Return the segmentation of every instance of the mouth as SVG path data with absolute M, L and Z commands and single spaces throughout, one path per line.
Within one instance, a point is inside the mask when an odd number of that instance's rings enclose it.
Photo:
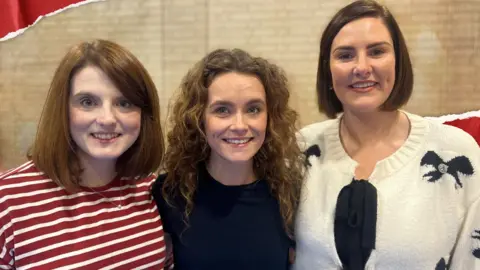
M 225 139 L 221 139 L 224 141 L 229 144 L 235 145 L 237 146 L 241 146 L 246 144 L 254 139 L 255 138 L 251 137 L 249 138 L 245 138 Z
M 104 143 L 108 142 L 112 142 L 118 138 L 123 134 L 120 133 L 90 133 L 90 134 L 94 139 L 99 140 L 99 141 Z
M 379 83 L 371 81 L 366 81 L 368 82 L 357 82 L 348 86 L 352 89 L 355 91 L 360 92 L 366 92 L 372 90 L 374 86 L 375 86 Z

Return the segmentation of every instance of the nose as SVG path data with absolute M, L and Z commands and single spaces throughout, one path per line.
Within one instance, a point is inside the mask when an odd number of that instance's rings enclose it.
M 366 79 L 371 75 L 372 69 L 371 65 L 367 56 L 363 54 L 359 54 L 359 55 L 355 64 L 354 70 L 353 71 L 354 75 L 364 79 Z
M 102 126 L 110 126 L 115 124 L 116 122 L 116 118 L 115 111 L 112 107 L 111 105 L 107 104 L 101 108 L 97 117 L 97 123 Z
M 248 126 L 246 122 L 245 116 L 241 113 L 237 113 L 233 119 L 233 124 L 232 122 L 231 128 L 233 131 L 240 132 L 245 132 L 248 130 Z

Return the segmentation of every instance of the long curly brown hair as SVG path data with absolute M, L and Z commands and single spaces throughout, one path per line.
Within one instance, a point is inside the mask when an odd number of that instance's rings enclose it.
M 295 134 L 298 115 L 288 104 L 290 95 L 288 81 L 284 71 L 279 67 L 260 57 L 253 57 L 243 50 L 237 49 L 230 50 L 218 49 L 208 54 L 201 60 L 186 74 L 181 83 L 179 91 L 174 99 L 170 113 L 169 122 L 171 128 L 167 135 L 168 145 L 164 164 L 165 170 L 168 174 L 163 185 L 162 194 L 167 202 L 173 202 L 180 203 L 185 209 L 183 214 L 188 225 L 188 217 L 194 206 L 193 198 L 198 184 L 197 180 L 198 166 L 209 158 L 211 150 L 207 142 L 202 123 L 208 100 L 208 88 L 214 79 L 220 74 L 231 72 L 253 75 L 260 79 L 265 89 L 267 105 L 268 123 L 265 141 L 260 149 L 254 157 L 254 172 L 256 176 L 266 180 L 274 197 L 278 200 L 280 213 L 283 219 L 286 232 L 292 237 L 295 213 L 298 205 L 302 180 L 304 171 L 304 164 L 302 154 L 297 144 Z

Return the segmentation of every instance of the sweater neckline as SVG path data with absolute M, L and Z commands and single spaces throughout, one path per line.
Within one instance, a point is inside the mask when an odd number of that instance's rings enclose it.
M 419 116 L 411 114 L 404 111 L 400 111 L 406 115 L 410 122 L 410 132 L 407 138 L 400 148 L 391 155 L 377 162 L 374 170 L 368 180 L 374 180 L 386 177 L 397 171 L 410 161 L 423 143 L 428 126 L 426 120 Z M 325 131 L 326 150 L 327 160 L 332 160 L 336 161 L 340 168 L 347 168 L 342 172 L 349 174 L 353 174 L 358 163 L 349 156 L 342 145 L 340 137 L 340 117 L 337 117 Z

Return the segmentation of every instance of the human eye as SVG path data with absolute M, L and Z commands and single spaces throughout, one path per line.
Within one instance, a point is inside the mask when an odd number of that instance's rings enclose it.
M 262 109 L 261 108 L 257 106 L 252 106 L 254 107 L 250 107 L 247 111 L 248 111 L 248 113 L 252 114 L 256 114 L 260 113 Z
M 83 107 L 86 108 L 90 108 L 96 105 L 96 104 L 95 100 L 90 97 L 86 96 L 88 97 L 83 97 L 79 100 L 79 104 Z
M 385 53 L 385 49 L 381 48 L 374 48 L 370 50 L 369 54 L 374 57 L 378 57 L 384 54 Z
M 117 104 L 118 106 L 124 109 L 128 109 L 134 106 L 131 102 L 126 99 L 122 99 L 117 102 Z
M 354 57 L 353 53 L 349 52 L 341 52 L 337 54 L 336 57 L 339 60 L 345 61 L 350 60 Z
M 218 106 L 220 107 L 216 107 L 213 111 L 215 114 L 223 116 L 227 115 L 229 113 L 229 109 L 225 106 Z

